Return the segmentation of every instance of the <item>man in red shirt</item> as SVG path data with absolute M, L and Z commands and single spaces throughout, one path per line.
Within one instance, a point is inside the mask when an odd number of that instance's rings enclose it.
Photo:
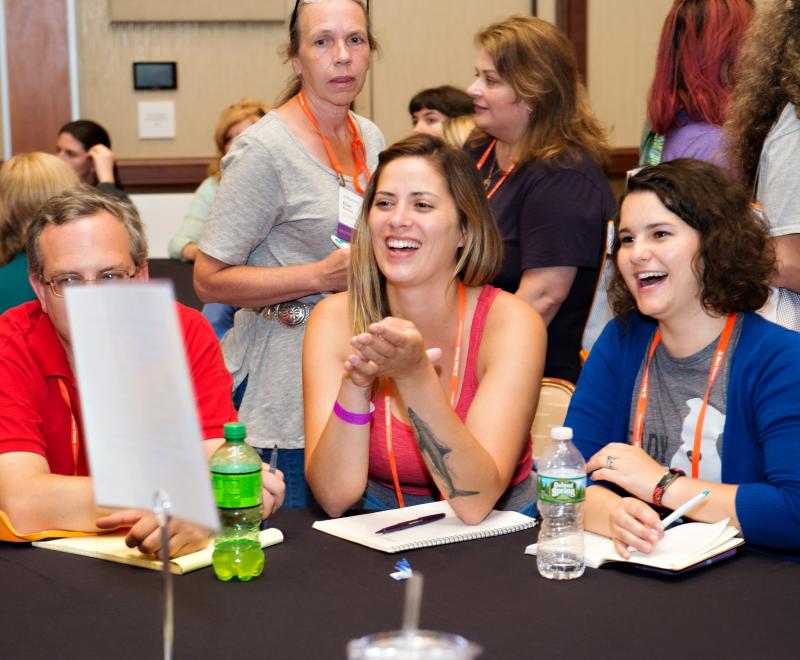
M 126 280 L 147 280 L 146 241 L 142 224 L 134 207 L 84 186 L 50 199 L 40 211 L 29 230 L 27 246 L 31 284 L 38 300 L 15 307 L 0 317 L 0 506 L 20 533 L 51 529 L 91 531 L 132 525 L 127 544 L 151 553 L 160 549 L 160 536 L 153 515 L 139 510 L 112 511 L 96 509 L 81 431 L 81 413 L 63 291 L 70 286 Z M 203 315 L 179 304 L 178 311 L 208 457 L 222 442 L 222 425 L 237 418 L 231 402 L 231 378 L 225 367 L 218 342 Z M 194 525 L 173 521 L 169 549 L 172 557 L 205 547 L 208 536 Z M 284 485 L 280 474 L 261 473 L 266 514 L 276 510 L 283 501 Z

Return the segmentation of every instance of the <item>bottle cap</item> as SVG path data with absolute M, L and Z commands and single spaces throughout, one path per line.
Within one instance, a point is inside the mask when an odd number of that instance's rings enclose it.
M 571 440 L 573 437 L 573 432 L 571 428 L 562 426 L 556 426 L 551 429 L 551 438 L 554 440 Z
M 246 424 L 239 422 L 231 422 L 224 424 L 223 429 L 224 437 L 226 441 L 234 441 L 232 442 L 243 441 L 246 437 Z

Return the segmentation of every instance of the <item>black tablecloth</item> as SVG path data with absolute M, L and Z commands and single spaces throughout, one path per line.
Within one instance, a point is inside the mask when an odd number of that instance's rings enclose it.
M 523 554 L 524 547 L 535 540 L 531 530 L 511 535 L 413 551 L 402 555 L 425 576 L 422 627 L 459 633 L 485 647 L 482 659 L 555 658 L 797 658 L 795 631 L 800 627 L 800 565 L 747 552 L 677 579 L 626 568 L 588 569 L 581 579 L 568 582 L 547 581 L 537 574 L 534 558 Z M 404 584 L 388 577 L 399 556 L 380 553 L 312 530 L 313 512 L 288 509 L 279 513 L 272 522 L 285 533 L 285 543 L 268 549 L 264 574 L 250 583 L 219 583 L 210 568 L 175 578 L 175 658 L 295 659 L 344 658 L 347 639 L 400 626 Z M 0 543 L 0 658 L 90 658 L 149 659 L 161 656 L 161 574 L 152 571 L 20 545 Z

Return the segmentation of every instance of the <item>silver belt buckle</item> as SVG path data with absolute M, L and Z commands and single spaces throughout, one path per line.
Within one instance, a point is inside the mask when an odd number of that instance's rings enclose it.
M 304 324 L 310 315 L 311 306 L 297 301 L 288 301 L 290 302 L 279 303 L 265 308 L 264 313 L 265 318 L 277 320 L 283 324 L 292 327 Z

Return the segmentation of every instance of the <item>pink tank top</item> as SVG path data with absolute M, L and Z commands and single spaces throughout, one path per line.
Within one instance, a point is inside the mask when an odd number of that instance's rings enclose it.
M 402 423 L 393 413 L 392 440 L 399 480 L 404 493 L 416 495 L 428 495 L 438 499 L 439 493 L 421 455 L 411 426 Z M 459 418 L 464 422 L 479 385 L 476 369 L 478 355 L 486 318 L 492 303 L 500 290 L 486 284 L 480 293 L 471 326 L 468 350 L 460 396 L 457 402 L 455 411 Z M 380 393 L 374 397 L 375 411 L 371 425 L 370 437 L 369 478 L 393 490 L 394 488 L 386 444 L 384 395 Z M 532 469 L 531 445 L 528 441 L 512 478 L 511 485 L 515 485 L 526 479 Z

